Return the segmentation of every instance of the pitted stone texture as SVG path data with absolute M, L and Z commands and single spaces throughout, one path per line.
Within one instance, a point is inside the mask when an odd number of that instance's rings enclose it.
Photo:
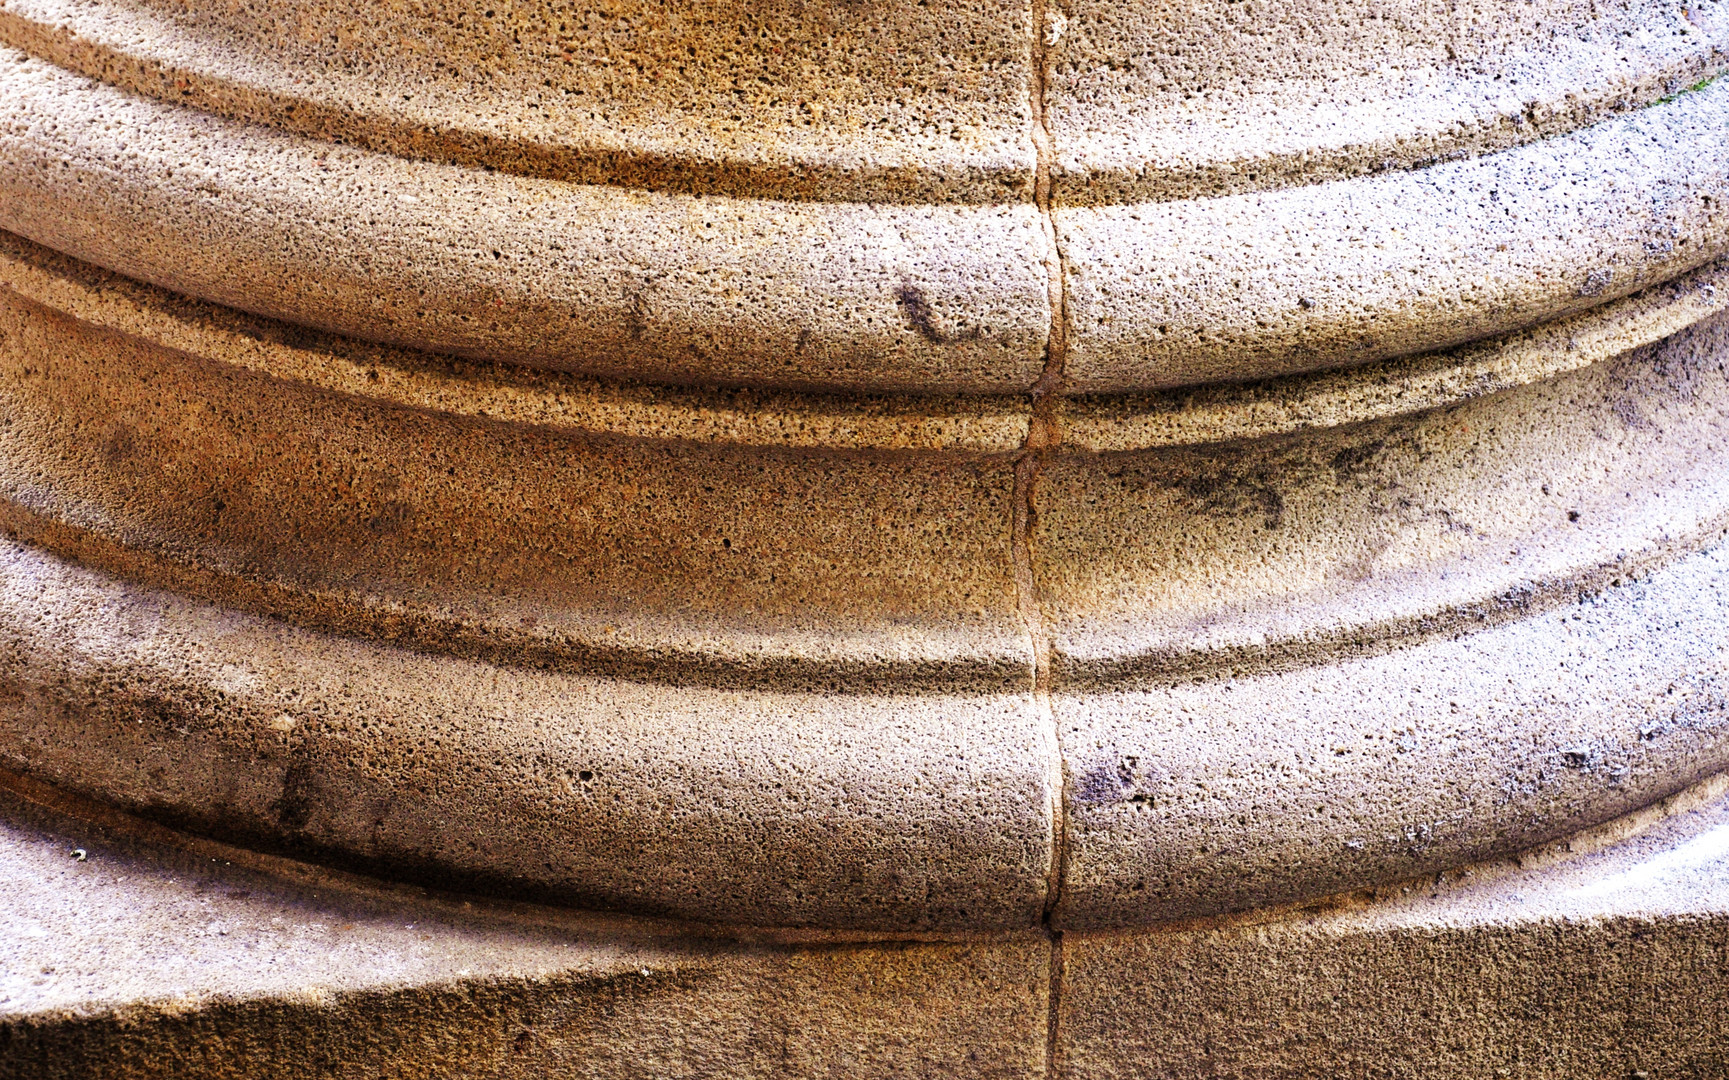
M 950 942 L 738 941 L 658 925 L 424 896 L 141 828 L 113 816 L 80 820 L 23 803 L 8 791 L 0 800 L 0 1076 L 48 1078 L 405 1077 L 866 1077 L 1017 1078 L 1043 1075 L 1048 1013 L 1048 943 L 1040 936 Z
M 1218 383 L 1148 394 L 1070 397 L 1057 402 L 1053 415 L 1063 448 L 1107 452 L 1260 439 L 1423 412 L 1523 386 L 1606 362 L 1681 332 L 1723 310 L 1729 284 L 1729 261 L 1719 259 L 1680 277 L 1574 315 L 1514 333 L 1431 354 L 1247 383 Z
M 1024 391 L 1041 373 L 1050 318 L 1048 244 L 1039 213 L 1029 204 L 966 206 L 790 202 L 636 192 L 414 161 L 285 134 L 133 96 L 10 52 L 0 64 L 0 227 L 138 279 L 244 310 L 387 343 L 618 378 L 676 383 L 865 390 Z
M 1114 454 L 1054 454 L 1041 472 L 1031 547 L 1059 684 L 1103 686 L 1265 666 L 1314 663 L 1529 614 L 1705 543 L 1729 520 L 1720 460 L 1729 437 L 1729 322 L 1719 315 L 1660 342 L 1579 371 L 1445 408 L 1285 437 Z
M 400 155 L 448 160 L 577 181 L 699 193 L 882 202 L 1032 202 L 1033 170 L 1030 6 L 1021 0 L 940 3 L 906 0 L 870 4 L 692 3 L 687 0 L 631 0 L 602 7 L 550 0 L 471 5 L 440 0 L 415 6 L 218 2 L 9 0 L 0 7 L 0 40 L 67 67 L 173 103 Z
M 499 422 L 635 438 L 706 444 L 871 450 L 921 450 L 1013 454 L 1025 444 L 1032 408 L 1025 396 L 905 396 L 815 395 L 755 390 L 720 391 L 618 383 L 503 364 L 470 363 L 323 334 L 189 298 L 131 280 L 41 247 L 13 234 L 0 232 L 0 287 L 85 323 L 224 365 L 359 398 Z M 1685 314 L 1677 304 L 1657 305 L 1669 317 Z
M 1076 1080 L 1124 1080 L 1143 1077 L 1222 1080 L 1478 1080 L 1489 1077 L 1713 1080 L 1729 1071 L 1729 1001 L 1722 989 L 1729 949 L 1729 807 L 1716 800 L 1595 852 L 1590 836 L 1501 865 L 1479 866 L 1301 912 L 1133 934 L 1064 934 L 1056 1074 Z
M 1550 613 L 1472 634 L 1429 642 L 1380 656 L 1285 672 L 1222 676 L 1133 693 L 1056 696 L 1053 702 L 1068 775 L 1066 862 L 1057 926 L 1107 927 L 1292 902 L 1436 871 L 1558 838 L 1633 810 L 1729 765 L 1729 553 L 1720 547 Z
M 1729 32 L 1722 4 L 1644 0 L 1432 3 L 1425 0 L 1383 2 L 1183 0 L 1122 4 L 1096 0 L 1068 0 L 1050 51 L 1052 70 L 1045 113 L 1056 148 L 1054 198 L 1068 205 L 1197 197 L 1284 186 L 1426 165 L 1555 136 L 1684 91 L 1723 69 Z
M 92 563 L 235 606 L 347 633 L 497 660 L 673 680 L 758 686 L 1024 689 L 1032 683 L 1032 655 L 1018 605 L 1011 554 L 1012 461 L 1004 457 L 821 453 L 607 438 L 387 405 L 283 382 L 106 332 L 0 293 L 0 399 L 11 422 L 0 432 L 0 526 Z
M 1368 362 L 1452 345 L 1571 314 L 1684 272 L 1723 253 L 1729 240 L 1729 136 L 1721 122 L 1729 84 L 1715 85 L 1578 132 L 1475 159 L 1422 169 L 1262 193 L 1105 207 L 1057 208 L 1054 215 L 1068 286 L 1067 386 L 1075 392 L 1108 393 L 1220 380 L 1240 380 Z
M 394 875 L 577 904 L 743 924 L 915 929 L 1027 928 L 1038 924 L 1046 892 L 1055 822 L 1045 721 L 1029 695 L 843 695 L 707 690 L 512 669 L 361 644 L 131 586 L 7 543 L 0 581 L 0 759 L 6 765 L 200 831 Z
M 1042 475 L 1033 547 L 1055 661 L 1053 705 L 1065 754 L 1070 815 L 1059 925 L 1108 926 L 1288 902 L 1507 852 L 1620 814 L 1726 764 L 1720 663 L 1726 580 L 1721 547 L 1671 564 L 1677 554 L 1720 538 L 1725 521 L 1718 463 L 1726 437 L 1725 327 L 1719 318 L 1609 363 L 1432 413 L 1300 437 L 1135 454 L 1055 456 Z
M 421 894 L 176 836 L 6 776 L 0 843 L 0 1075 L 24 1077 L 175 1077 L 188 1080 L 282 1072 L 313 1076 L 840 1076 L 1301 1077 L 1666 1076 L 1715 1078 L 1723 1069 L 1726 862 L 1728 819 L 1721 780 L 1553 848 L 1295 911 L 1137 932 L 1063 935 L 1056 949 L 1041 935 L 888 944 L 770 934 L 740 940 L 680 927 Z

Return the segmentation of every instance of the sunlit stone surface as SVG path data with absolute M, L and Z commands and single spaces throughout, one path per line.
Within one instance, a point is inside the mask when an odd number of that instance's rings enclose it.
M 882 3 L 370 5 L 0 0 L 0 1076 L 1705 1077 L 1729 1075 L 1729 788 L 1729 315 L 1729 12 L 1711 3 Z

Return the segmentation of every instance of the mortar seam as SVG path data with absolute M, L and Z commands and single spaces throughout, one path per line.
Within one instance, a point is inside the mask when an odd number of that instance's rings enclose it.
M 1065 265 L 1053 212 L 1054 141 L 1048 124 L 1047 100 L 1052 48 L 1060 37 L 1064 17 L 1050 0 L 1031 0 L 1029 108 L 1035 157 L 1034 197 L 1046 243 L 1047 297 L 1051 312 L 1043 371 L 1030 389 L 1031 409 L 1026 439 L 1015 462 L 1011 540 L 1019 607 L 1031 646 L 1033 666 L 1031 691 L 1040 721 L 1050 802 L 1051 833 L 1047 848 L 1049 861 L 1041 921 L 1050 943 L 1044 1066 L 1047 1078 L 1058 1074 L 1060 1007 L 1064 973 L 1062 933 L 1051 924 L 1060 897 L 1066 865 L 1068 806 L 1060 736 L 1050 694 L 1054 656 L 1044 618 L 1033 561 L 1032 530 L 1036 523 L 1036 490 L 1041 471 L 1062 436 L 1056 414 L 1062 395 L 1067 352 L 1067 293 Z

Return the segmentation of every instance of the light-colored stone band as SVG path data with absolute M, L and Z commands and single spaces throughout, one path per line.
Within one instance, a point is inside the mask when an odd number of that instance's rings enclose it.
M 13 266 L 14 277 L 113 325 L 142 326 L 150 337 L 124 335 L 18 298 L 7 300 L 3 485 L 8 529 L 93 565 L 214 600 L 328 629 L 494 661 L 716 685 L 1024 687 L 1035 669 L 1013 557 L 1014 461 L 1005 454 L 707 443 L 543 424 L 535 414 L 492 413 L 496 382 L 446 373 L 436 388 L 463 407 L 430 409 L 382 394 L 331 392 L 375 369 L 310 363 L 325 353 L 290 353 L 287 372 L 217 334 L 215 357 L 185 350 L 213 342 L 148 307 L 117 307 Z M 1622 305 L 1621 317 L 1546 331 L 1538 357 L 1612 356 L 1609 360 L 1439 409 L 1289 434 L 1099 454 L 1063 447 L 1050 454 L 1030 495 L 1037 515 L 1025 542 L 1058 683 L 1108 687 L 1249 668 L 1298 666 L 1526 616 L 1708 542 L 1729 514 L 1714 485 L 1728 384 L 1717 367 L 1723 331 L 1716 318 L 1622 354 L 1619 349 L 1714 308 L 1709 282 L 1693 280 Z M 1526 340 L 1502 352 L 1517 378 Z M 300 376 L 334 368 L 336 387 Z
M 115 581 L 8 542 L 0 598 L 4 668 L 0 755 L 9 766 L 119 806 L 258 846 L 300 851 L 376 874 L 423 876 L 570 903 L 746 924 L 908 930 L 1033 927 L 1040 919 L 1053 840 L 1038 710 L 1029 696 L 844 695 L 720 692 L 495 668 L 335 639 Z M 1428 873 L 1522 848 L 1616 817 L 1729 765 L 1729 710 L 1720 691 L 1729 577 L 1721 551 L 1694 557 L 1572 611 L 1358 663 L 1131 695 L 1057 696 L 1069 806 L 1058 927 L 1117 926 L 1298 900 Z
M 1726 520 L 1717 482 L 1729 390 L 1722 318 L 1712 317 L 1711 270 L 1550 334 L 1604 360 L 1439 408 L 1281 435 L 1118 452 L 1049 451 L 1035 479 L 1027 549 L 1048 658 L 1035 653 L 1013 567 L 1010 456 L 972 452 L 684 443 L 389 400 L 203 349 L 220 312 L 162 319 L 162 297 L 108 285 L 16 246 L 4 312 L 6 529 L 55 553 L 11 547 L 5 757 L 14 767 L 172 821 L 390 871 L 506 887 L 559 900 L 749 923 L 877 928 L 1030 927 L 1053 900 L 1059 926 L 1110 926 L 1301 899 L 1513 849 L 1616 815 L 1725 765 L 1714 686 L 1721 555 L 1709 548 Z M 62 297 L 93 322 L 43 306 Z
M 1470 157 L 1561 135 L 1686 90 L 1722 70 L 1728 37 L 1719 4 L 1618 0 L 1582 7 L 1560 0 L 1522 4 L 1379 4 L 1368 16 L 1351 4 L 1114 3 L 1074 0 L 1061 6 L 1062 26 L 1030 27 L 1032 5 L 888 2 L 864 8 L 766 9 L 759 5 L 617 3 L 604 11 L 527 1 L 493 11 L 437 3 L 370 11 L 360 20 L 340 5 L 11 0 L 0 6 L 0 41 L 80 73 L 168 102 L 333 142 L 574 182 L 754 197 L 912 203 L 1033 201 L 1036 169 L 1029 98 L 1039 86 L 1056 203 L 1074 205 L 1191 198 L 1311 183 Z
M 11 52 L 0 63 L 0 227 L 126 275 L 228 306 L 380 342 L 639 381 L 789 388 L 1021 392 L 1038 378 L 1050 322 L 1048 244 L 1040 214 L 1031 204 L 903 206 L 779 201 L 651 193 L 530 178 L 398 158 L 281 133 L 143 99 Z
M 1027 442 L 1032 406 L 1024 397 L 844 396 L 745 391 L 721 392 L 615 383 L 506 365 L 464 363 L 289 326 L 151 287 L 67 257 L 9 234 L 0 234 L 0 287 L 87 323 L 204 359 L 351 396 L 457 415 L 626 438 L 744 446 L 1014 454 Z M 1261 438 L 1426 411 L 1587 367 L 1672 335 L 1719 310 L 1729 269 L 1716 262 L 1672 280 L 1550 324 L 1436 354 L 1245 384 L 1221 384 L 1149 395 L 1065 397 L 1053 415 L 1059 444 L 1074 449 L 1115 452 Z
M 1019 394 L 1041 376 L 1052 311 L 1048 265 L 1055 258 L 1036 207 L 827 204 L 639 193 L 420 162 L 308 140 L 139 98 L 16 55 L 0 68 L 6 107 L 0 134 L 1 226 L 100 266 L 212 301 L 377 342 L 638 380 L 815 389 Z M 1073 393 L 1119 392 L 1336 367 L 1445 347 L 1567 316 L 1679 275 L 1723 253 L 1729 141 L 1719 120 L 1729 87 L 1712 86 L 1629 116 L 1546 141 L 1428 169 L 1259 194 L 1053 211 L 1067 291 L 1065 384 Z

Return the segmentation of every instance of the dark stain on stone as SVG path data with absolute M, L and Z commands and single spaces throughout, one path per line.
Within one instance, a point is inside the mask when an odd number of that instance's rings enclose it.
M 122 464 L 132 457 L 136 451 L 136 441 L 132 428 L 123 424 L 117 424 L 109 432 L 102 445 L 102 456 L 106 463 L 112 466 Z
M 316 767 L 308 760 L 300 756 L 285 772 L 277 808 L 277 815 L 282 829 L 291 832 L 303 832 L 310 819 L 312 806 L 316 797 Z
M 909 283 L 904 283 L 896 290 L 896 300 L 909 326 L 927 341 L 936 344 L 947 344 L 980 339 L 983 335 L 983 328 L 976 326 L 960 333 L 945 335 L 937 328 L 930 305 L 922 290 Z
M 1089 807 L 1125 803 L 1143 807 L 1152 805 L 1154 792 L 1164 779 L 1163 771 L 1136 755 L 1121 755 L 1113 759 L 1101 761 L 1084 772 L 1075 783 L 1071 796 L 1076 806 Z
M 1330 465 L 1336 480 L 1342 483 L 1355 479 L 1369 472 L 1375 459 L 1382 449 L 1384 443 L 1377 441 L 1347 446 L 1336 452 L 1331 460 Z
M 896 300 L 909 325 L 927 341 L 937 344 L 945 343 L 945 337 L 935 326 L 928 302 L 922 290 L 910 284 L 904 284 L 896 291 Z
M 366 523 L 368 530 L 377 535 L 384 536 L 400 533 L 413 517 L 413 506 L 400 500 L 391 500 L 384 503 L 374 515 L 368 519 Z

